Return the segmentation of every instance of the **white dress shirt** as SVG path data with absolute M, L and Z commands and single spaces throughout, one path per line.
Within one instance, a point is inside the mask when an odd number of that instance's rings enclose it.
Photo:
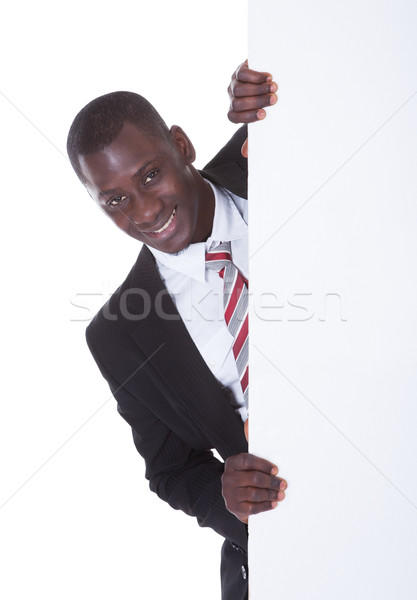
M 177 255 L 168 254 L 149 247 L 155 258 L 161 276 L 189 333 L 209 368 L 222 385 L 227 387 L 237 405 L 237 409 L 243 420 L 247 418 L 240 381 L 232 349 L 234 340 L 225 323 L 223 304 L 223 281 L 217 272 L 207 268 L 205 260 L 206 251 L 212 246 L 224 241 L 230 241 L 233 262 L 245 278 L 248 279 L 248 242 L 247 219 L 247 201 L 218 186 L 207 182 L 212 187 L 215 198 L 215 208 L 212 233 L 206 242 L 194 243 Z

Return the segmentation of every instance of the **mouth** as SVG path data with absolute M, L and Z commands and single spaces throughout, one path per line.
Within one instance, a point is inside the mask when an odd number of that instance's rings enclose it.
M 174 209 L 170 216 L 168 220 L 160 229 L 153 231 L 149 232 L 151 233 L 155 233 L 158 234 L 163 232 L 164 230 L 168 228 L 172 221 L 175 215 L 176 210 L 174 207 Z
M 168 235 L 173 229 L 175 225 L 176 207 L 175 207 L 167 221 L 158 229 L 154 231 L 150 231 L 146 232 L 146 235 L 152 237 L 163 237 L 163 234 Z

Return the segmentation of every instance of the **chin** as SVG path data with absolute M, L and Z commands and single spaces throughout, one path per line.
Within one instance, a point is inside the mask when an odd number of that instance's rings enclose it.
M 166 244 L 162 244 L 163 247 L 158 249 L 168 254 L 174 255 L 178 255 L 185 251 L 191 245 L 192 241 L 192 235 L 190 234 L 186 236 L 183 234 L 180 239 L 174 239 L 173 235 L 172 241 L 168 239 Z
M 190 244 L 187 244 L 186 246 L 181 249 L 177 251 L 172 252 L 168 253 L 174 256 L 177 256 L 181 254 L 187 250 L 189 248 Z

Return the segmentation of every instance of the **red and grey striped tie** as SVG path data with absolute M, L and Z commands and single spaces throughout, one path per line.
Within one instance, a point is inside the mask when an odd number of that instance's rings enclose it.
M 234 338 L 233 347 L 233 351 L 241 384 L 246 408 L 248 405 L 248 296 L 247 281 L 238 270 L 232 261 L 230 242 L 223 242 L 206 252 L 206 263 L 209 268 L 217 271 L 223 279 L 224 313 L 225 321 L 230 332 Z

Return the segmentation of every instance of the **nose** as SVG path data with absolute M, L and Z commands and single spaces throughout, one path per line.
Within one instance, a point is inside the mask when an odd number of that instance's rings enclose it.
M 152 230 L 152 227 L 158 223 L 160 219 L 160 215 L 163 209 L 163 204 L 161 200 L 154 196 L 150 197 L 145 194 L 141 195 L 137 194 L 132 205 L 130 217 L 134 224 L 142 231 L 147 231 Z

